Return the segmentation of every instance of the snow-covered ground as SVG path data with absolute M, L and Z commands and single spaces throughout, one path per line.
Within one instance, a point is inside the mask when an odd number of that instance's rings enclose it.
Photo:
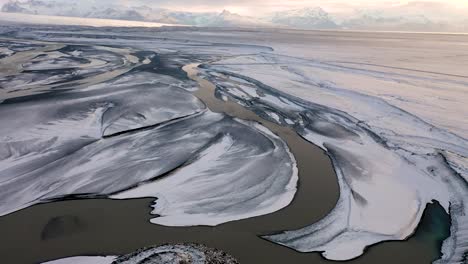
M 155 223 L 175 226 L 186 225 L 213 225 L 275 212 L 287 206 L 293 199 L 298 178 L 295 160 L 282 140 L 262 126 L 211 112 L 201 101 L 191 94 L 194 84 L 191 80 L 179 76 L 182 70 L 174 68 L 153 52 L 137 52 L 128 55 L 123 49 L 91 46 L 58 45 L 55 50 L 25 51 L 36 56 L 22 63 L 22 67 L 10 73 L 6 72 L 2 83 L 10 96 L 0 107 L 1 131 L 0 154 L 1 196 L 0 215 L 4 215 L 35 204 L 69 196 L 90 197 L 103 196 L 118 199 L 141 197 L 153 197 L 157 199 L 154 206 Z M 28 73 L 33 80 L 38 76 L 53 76 L 56 70 L 66 71 L 59 81 L 39 85 L 40 94 L 32 88 L 26 90 L 16 89 L 25 85 L 14 82 Z M 30 58 L 19 53 L 6 59 Z M 122 68 L 118 77 L 112 75 L 113 68 Z M 133 62 L 127 64 L 128 57 L 133 57 Z
M 156 52 L 160 58 L 171 58 L 171 67 L 150 63 L 145 67 L 140 59 L 135 69 L 162 68 L 161 74 L 178 75 L 182 65 L 196 62 L 202 64 L 201 76 L 217 85 L 216 95 L 224 100 L 235 101 L 270 121 L 290 127 L 307 140 L 322 148 L 332 159 L 340 185 L 340 199 L 335 209 L 324 219 L 301 229 L 267 236 L 268 240 L 305 252 L 320 251 L 327 259 L 346 260 L 359 256 L 367 246 L 386 240 L 404 240 L 414 232 L 427 203 L 437 199 L 450 215 L 452 220 L 451 235 L 444 243 L 441 263 L 462 263 L 467 250 L 468 194 L 468 106 L 468 61 L 467 36 L 453 35 L 349 32 L 260 31 L 188 29 L 114 29 L 104 33 L 98 29 L 63 28 L 20 30 L 8 27 L 8 37 L 48 40 L 58 42 L 129 47 L 135 50 Z M 144 104 L 131 115 L 119 114 L 117 121 L 109 120 L 111 137 L 101 139 L 103 128 L 99 126 L 66 133 L 93 143 L 42 169 L 44 182 L 36 181 L 23 170 L 42 165 L 30 161 L 45 157 L 30 154 L 44 148 L 43 144 L 33 150 L 12 144 L 16 136 L 28 140 L 34 134 L 50 133 L 57 124 L 62 131 L 69 123 L 92 124 L 96 120 L 106 120 L 106 110 L 118 106 L 138 106 L 117 88 L 103 104 L 93 100 L 106 88 L 99 85 L 80 88 L 76 104 L 89 104 L 79 117 L 61 115 L 50 123 L 25 126 L 17 136 L 12 131 L 3 141 L 21 157 L 6 155 L 5 168 L 20 165 L 3 183 L 6 192 L 0 192 L 10 202 L 3 204 L 3 212 L 10 212 L 47 198 L 70 194 L 103 194 L 118 198 L 150 196 L 157 197 L 153 213 L 162 215 L 152 222 L 168 225 L 216 224 L 275 211 L 287 205 L 292 199 L 296 181 L 294 159 L 281 139 L 261 127 L 205 110 L 189 97 L 190 87 L 177 87 L 183 96 L 156 103 L 145 103 L 148 96 L 135 97 Z M 170 103 L 178 99 L 191 102 L 192 107 L 178 116 L 189 115 L 159 128 L 121 135 L 126 130 L 161 122 L 160 118 L 150 120 L 158 110 L 152 110 L 152 105 L 161 105 L 179 113 L 180 109 Z M 18 116 L 21 112 L 6 100 L 0 107 Z M 18 195 L 18 186 L 31 186 L 33 196 Z M 52 135 L 43 143 L 47 146 L 65 139 Z M 155 96 L 170 96 L 163 87 L 156 85 Z M 179 167 L 170 175 L 155 181 L 145 181 Z M 159 163 L 169 158 L 173 162 L 163 173 Z M 123 180 L 127 171 L 137 176 L 131 181 Z M 161 86 L 167 86 L 174 79 L 164 79 Z M 150 77 L 159 85 L 159 77 Z M 47 151 L 48 158 L 54 151 Z
M 461 176 L 444 161 L 443 152 L 457 153 L 462 156 L 467 156 L 466 141 L 462 138 L 425 123 L 413 116 L 383 101 L 364 95 L 336 89 L 329 93 L 323 90 L 328 89 L 308 83 L 308 87 L 297 84 L 298 89 L 309 90 L 300 94 L 299 100 L 277 92 L 293 90 L 281 89 L 282 85 L 291 87 L 290 83 L 281 82 L 280 80 L 297 81 L 291 76 L 285 77 L 280 75 L 281 70 L 275 71 L 274 76 L 280 78 L 262 78 L 272 72 L 272 65 L 266 66 L 263 72 L 260 65 L 254 72 L 250 65 L 241 70 L 237 67 L 243 64 L 236 61 L 235 65 L 218 63 L 206 67 L 208 77 L 211 70 L 228 75 L 234 71 L 236 77 L 251 76 L 244 79 L 253 81 L 250 85 L 238 84 L 239 89 L 246 90 L 246 86 L 251 88 L 257 86 L 257 96 L 239 96 L 239 93 L 231 93 L 232 87 L 221 92 L 261 113 L 271 116 L 271 120 L 288 125 L 287 120 L 292 120 L 296 129 L 303 137 L 326 150 L 332 158 L 340 181 L 341 197 L 336 209 L 326 218 L 319 223 L 295 232 L 287 232 L 266 238 L 302 251 L 325 251 L 324 256 L 330 259 L 339 260 L 351 259 L 361 254 L 366 246 L 385 240 L 404 239 L 412 234 L 418 223 L 426 204 L 434 200 L 441 202 L 447 211 L 451 211 L 453 219 L 460 219 L 459 229 L 460 237 L 464 237 L 465 207 L 467 194 L 466 181 L 461 177 L 466 176 L 466 171 L 461 171 Z M 372 116 L 363 122 L 351 113 L 367 113 Z M 332 97 L 328 105 L 336 108 L 322 107 L 327 98 L 327 94 Z M 214 76 L 213 81 L 222 85 L 226 80 L 219 81 Z M 452 228 L 457 228 L 457 220 L 454 220 Z M 258 84 L 255 80 L 261 80 L 263 85 Z M 252 78 L 252 72 L 258 74 Z M 271 87 L 280 87 L 277 91 Z M 294 66 L 288 66 L 288 70 Z
M 228 96 L 259 113 L 271 117 L 271 121 L 287 125 L 293 121 L 295 130 L 309 141 L 323 148 L 332 158 L 341 186 L 341 196 L 336 208 L 320 222 L 296 231 L 290 231 L 265 238 L 304 252 L 319 251 L 328 259 L 347 260 L 361 255 L 366 247 L 381 241 L 405 239 L 413 233 L 427 204 L 436 199 L 452 214 L 452 236 L 445 241 L 441 263 L 462 263 L 468 249 L 466 243 L 467 204 L 468 124 L 465 120 L 468 115 L 468 78 L 466 74 L 466 52 L 461 41 L 467 37 L 452 38 L 452 42 L 427 35 L 414 44 L 415 35 L 398 35 L 398 46 L 383 45 L 384 41 L 393 41 L 397 36 L 387 35 L 370 41 L 357 36 L 345 36 L 349 47 L 341 51 L 333 46 L 326 48 L 321 44 L 294 42 L 289 44 L 273 43 L 276 52 L 231 57 L 204 65 L 206 78 L 217 84 L 220 95 Z M 356 45 L 360 42 L 368 45 L 369 53 L 354 53 L 352 49 L 365 49 Z M 433 64 L 413 67 L 419 61 L 433 60 Z M 334 45 L 341 47 L 343 40 L 338 39 Z M 407 62 L 399 63 L 405 54 Z M 447 50 L 438 50 L 444 43 Z M 322 50 L 314 52 L 314 47 Z M 318 36 L 317 41 L 324 40 Z
M 222 251 L 216 249 L 208 248 L 206 246 L 194 244 L 178 244 L 174 245 L 164 245 L 157 247 L 144 248 L 130 254 L 121 256 L 109 256 L 105 257 L 97 256 L 96 257 L 90 256 L 73 257 L 46 262 L 43 264 L 113 264 L 142 264 L 147 263 L 170 264 L 191 263 L 196 264 L 213 263 L 236 264 L 238 263 L 236 259 L 228 254 Z

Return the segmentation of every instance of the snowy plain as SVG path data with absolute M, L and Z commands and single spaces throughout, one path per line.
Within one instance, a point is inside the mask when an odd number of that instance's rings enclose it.
M 443 256 L 437 263 L 463 263 L 467 253 L 468 173 L 468 115 L 467 36 L 427 34 L 281 31 L 267 30 L 253 34 L 248 30 L 172 29 L 112 29 L 111 34 L 92 28 L 40 28 L 23 31 L 8 27 L 2 29 L 7 36 L 20 39 L 45 40 L 56 43 L 73 42 L 81 45 L 118 46 L 156 53 L 158 58 L 168 58 L 174 64 L 165 68 L 162 76 L 169 72 L 173 78 L 184 64 L 201 63 L 201 76 L 217 85 L 216 95 L 225 100 L 233 100 L 273 122 L 290 127 L 307 140 L 322 148 L 331 157 L 340 185 L 340 199 L 335 209 L 321 221 L 295 231 L 288 231 L 265 237 L 269 240 L 305 252 L 321 252 L 326 259 L 347 260 L 362 255 L 366 247 L 382 241 L 407 239 L 414 231 L 427 204 L 436 199 L 452 217 L 451 235 L 444 243 L 442 250 Z M 74 194 L 110 195 L 114 198 L 156 197 L 154 223 L 168 225 L 216 224 L 275 211 L 287 205 L 293 198 L 296 178 L 293 158 L 281 140 L 263 128 L 212 113 L 188 95 L 192 89 L 189 82 L 177 87 L 182 95 L 176 99 L 191 101 L 192 108 L 182 111 L 166 100 L 156 103 L 188 117 L 157 129 L 119 137 L 124 130 L 145 127 L 162 122 L 159 118 L 146 121 L 160 110 L 151 110 L 153 101 L 129 114 L 110 121 L 110 134 L 118 137 L 105 138 L 104 128 L 95 125 L 96 119 L 105 121 L 105 110 L 116 105 L 141 105 L 110 100 L 105 106 L 86 99 L 79 104 L 92 104 L 79 118 L 70 116 L 44 125 L 39 119 L 45 116 L 38 113 L 37 126 L 18 124 L 20 134 L 4 131 L 2 169 L 8 169 L 0 186 L 25 199 L 17 190 L 19 181 L 39 192 L 25 201 L 6 195 L 12 201 L 1 205 L 4 214 L 47 199 Z M 64 133 L 80 140 L 74 144 L 88 144 L 84 140 L 98 140 L 98 145 L 81 149 L 72 155 L 85 154 L 83 158 L 72 157 L 54 170 L 46 169 L 45 184 L 35 181 L 36 168 L 59 151 L 52 144 L 69 144 L 67 140 L 49 134 L 55 126 L 76 128 L 72 122 L 91 124 L 91 129 Z M 184 167 L 159 181 L 145 182 L 161 172 L 145 175 L 154 165 L 138 174 L 139 169 L 129 165 L 147 162 L 148 156 L 140 153 L 141 148 L 151 148 L 147 136 L 152 139 L 159 136 L 173 143 L 164 154 L 164 161 L 170 155 L 175 159 L 173 169 L 182 163 Z M 120 164 L 137 176 L 124 186 L 114 185 L 115 170 L 109 167 L 109 179 L 102 179 L 102 163 L 93 163 L 94 151 L 101 152 L 109 165 Z M 240 178 L 239 185 L 228 185 L 235 204 L 227 214 L 223 211 L 226 202 L 220 193 L 213 193 L 208 206 L 202 202 L 192 202 L 193 197 L 203 197 L 207 190 L 239 178 L 247 170 L 250 177 Z M 46 128 L 48 140 L 32 149 L 23 149 L 31 135 L 41 135 Z M 114 155 L 116 147 L 126 143 L 136 148 L 132 164 L 121 163 L 131 149 L 125 147 L 121 155 Z M 96 93 L 107 90 L 101 84 L 80 89 L 79 93 Z M 14 99 L 0 105 L 6 113 L 10 110 L 19 116 Z M 221 168 L 225 179 L 212 183 L 209 172 L 218 174 Z M 181 195 L 177 188 L 187 185 L 204 192 L 190 191 Z M 59 170 L 66 170 L 74 180 L 60 185 L 64 174 Z M 164 97 L 169 95 L 162 87 L 153 91 Z M 238 160 L 246 154 L 254 158 L 245 162 Z M 150 63 L 146 66 L 141 62 L 140 68 L 161 66 Z M 192 144 L 194 150 L 182 155 Z M 224 136 L 211 141 L 219 132 Z M 10 84 L 10 79 L 5 78 L 3 84 Z M 155 155 L 150 162 L 156 161 L 160 155 Z M 123 91 L 112 91 L 122 97 Z M 184 127 L 172 130 L 171 125 Z M 211 168 L 213 160 L 220 163 Z M 162 120 L 174 119 L 163 115 Z M 196 162 L 185 163 L 194 157 Z M 110 148 L 112 154 L 102 152 Z M 277 169 L 266 164 L 277 164 Z M 174 80 L 165 80 L 165 86 Z M 87 177 L 78 174 L 84 170 Z M 151 100 L 143 95 L 142 101 Z M 261 169 L 252 170 L 259 164 Z

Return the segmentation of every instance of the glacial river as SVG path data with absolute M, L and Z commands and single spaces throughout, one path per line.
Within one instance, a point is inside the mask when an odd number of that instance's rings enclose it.
M 215 97 L 215 85 L 197 76 L 197 64 L 189 64 L 183 68 L 189 78 L 199 83 L 199 88 L 194 94 L 204 102 L 211 111 L 224 114 L 241 119 L 259 122 L 279 136 L 286 142 L 297 161 L 299 172 L 299 187 L 293 202 L 283 210 L 267 215 L 228 223 L 213 227 L 165 227 L 149 223 L 152 199 L 117 200 L 103 199 L 81 199 L 60 201 L 33 206 L 0 218 L 0 255 L 3 263 L 33 263 L 73 256 L 118 255 L 126 254 L 146 246 L 170 243 L 192 242 L 223 250 L 233 255 L 243 264 L 258 263 L 330 263 L 317 253 L 300 253 L 264 240 L 258 236 L 270 234 L 284 230 L 292 230 L 306 226 L 323 218 L 336 204 L 339 194 L 339 186 L 329 157 L 319 148 L 303 139 L 294 131 L 263 119 L 253 112 L 232 101 L 222 101 Z M 387 242 L 371 247 L 365 255 L 348 263 L 409 263 L 413 264 L 428 263 L 438 258 L 441 242 L 448 234 L 448 217 L 439 205 L 429 205 L 421 223 L 414 236 L 404 242 Z

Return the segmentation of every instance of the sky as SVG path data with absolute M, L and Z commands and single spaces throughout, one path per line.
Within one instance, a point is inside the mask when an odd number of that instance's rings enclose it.
M 409 5 L 418 5 L 414 8 L 449 9 L 468 9 L 468 0 L 440 0 L 418 1 L 382 0 L 288 0 L 126 0 L 120 0 L 129 4 L 141 3 L 153 6 L 157 6 L 176 10 L 193 11 L 197 12 L 208 11 L 213 11 L 218 12 L 224 9 L 243 15 L 249 15 L 254 16 L 263 13 L 306 7 L 315 7 L 319 6 L 330 12 L 350 12 L 359 9 L 384 9 Z
M 307 7 L 315 7 L 319 6 L 329 12 L 338 13 L 344 13 L 353 11 L 357 9 L 397 9 L 402 6 L 409 7 L 419 10 L 433 10 L 428 12 L 464 12 L 468 13 L 468 0 L 437 0 L 415 1 L 387 0 L 75 0 L 75 2 L 83 2 L 83 4 L 88 2 L 109 3 L 119 3 L 127 5 L 147 5 L 153 7 L 158 7 L 171 9 L 180 11 L 203 12 L 219 12 L 225 9 L 242 15 L 255 16 L 271 12 Z M 0 5 L 9 1 L 7 0 L 0 0 Z M 45 1 L 54 1 L 52 0 L 42 0 Z

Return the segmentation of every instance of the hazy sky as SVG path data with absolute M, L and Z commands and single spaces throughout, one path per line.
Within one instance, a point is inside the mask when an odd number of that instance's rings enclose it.
M 396 8 L 407 5 L 414 6 L 415 9 L 427 9 L 436 12 L 443 12 L 452 9 L 456 10 L 465 9 L 468 11 L 468 0 L 439 0 L 417 1 L 381 0 L 111 0 L 75 0 L 75 2 L 83 2 L 83 4 L 90 2 L 97 2 L 101 4 L 106 2 L 111 3 L 122 3 L 130 5 L 138 5 L 145 4 L 154 7 L 159 7 L 185 11 L 214 11 L 218 12 L 225 9 L 244 15 L 255 15 L 273 11 L 278 11 L 288 9 L 306 7 L 314 7 L 319 6 L 330 12 L 345 12 L 357 9 L 381 9 Z M 9 0 L 0 0 L 1 5 Z M 42 0 L 45 1 L 54 1 L 52 0 Z
M 439 8 L 443 5 L 446 8 L 468 8 L 468 0 L 441 0 L 419 1 L 378 0 L 125 0 L 121 0 L 122 2 L 133 3 L 139 2 L 148 4 L 154 6 L 159 6 L 179 10 L 202 11 L 218 11 L 223 9 L 227 9 L 234 12 L 246 15 L 253 15 L 266 12 L 305 7 L 314 7 L 319 6 L 331 12 L 344 12 L 359 9 L 387 8 L 401 6 L 409 4 L 416 4 L 420 7 L 425 6 Z

